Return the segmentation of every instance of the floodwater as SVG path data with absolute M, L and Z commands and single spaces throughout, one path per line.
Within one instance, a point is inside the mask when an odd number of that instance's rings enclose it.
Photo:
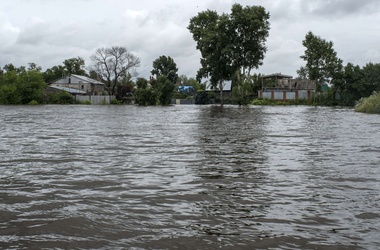
M 380 116 L 356 113 L 351 109 L 341 108 L 295 107 L 179 106 L 157 107 L 121 106 L 0 106 L 0 248 L 7 249 L 380 249 Z

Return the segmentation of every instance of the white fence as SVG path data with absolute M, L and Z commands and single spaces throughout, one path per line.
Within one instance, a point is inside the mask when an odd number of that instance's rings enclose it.
M 112 100 L 116 99 L 116 97 L 114 96 L 103 96 L 93 95 L 85 96 L 87 95 L 82 96 L 78 95 L 76 97 L 75 95 L 75 100 L 81 102 L 88 101 L 92 102 L 90 103 L 95 105 L 106 104 L 110 104 Z

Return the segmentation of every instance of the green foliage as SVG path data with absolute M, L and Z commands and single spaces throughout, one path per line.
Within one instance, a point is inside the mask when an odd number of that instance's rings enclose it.
M 91 105 L 92 104 L 90 100 L 82 100 L 84 101 L 80 101 L 79 104 L 84 105 Z
M 66 70 L 64 66 L 60 65 L 56 66 L 51 67 L 53 68 L 48 68 L 43 74 L 44 81 L 47 83 L 50 83 L 62 77 L 66 74 L 65 72 Z
M 355 106 L 355 111 L 359 112 L 376 114 L 380 114 L 380 92 L 375 92 L 370 96 L 365 98 L 361 98 L 357 103 Z
M 318 36 L 315 36 L 312 32 L 308 32 L 305 37 L 302 43 L 306 49 L 304 53 L 300 58 L 306 61 L 306 67 L 299 70 L 298 73 L 302 76 L 306 73 L 309 79 L 315 81 L 319 87 L 324 83 L 328 82 L 329 80 L 333 81 L 336 76 L 342 69 L 342 60 L 337 57 L 337 54 L 333 48 L 333 41 L 327 41 Z
M 156 92 L 153 91 L 145 78 L 138 78 L 136 82 L 137 88 L 138 89 L 134 91 L 135 97 L 135 103 L 139 105 L 145 105 L 143 106 L 150 105 L 156 105 L 157 103 L 157 96 Z
M 356 66 L 349 62 L 344 68 L 338 79 L 334 83 L 334 89 L 339 93 L 340 97 L 340 105 L 354 106 L 356 102 L 361 98 L 370 96 L 374 91 L 380 91 L 380 64 L 376 64 L 370 63 L 366 64 L 363 68 L 357 65 Z
M 208 10 L 197 14 L 199 15 L 190 19 L 190 24 L 188 28 L 193 35 L 193 39 L 197 42 L 197 48 L 201 53 L 201 67 L 198 72 L 197 77 L 198 79 L 210 77 L 211 83 L 215 86 L 224 80 L 230 79 L 235 71 L 232 65 L 232 43 L 230 40 L 231 36 L 229 26 L 227 14 L 218 15 L 215 11 Z
M 164 76 L 159 76 L 158 78 L 152 86 L 157 93 L 158 99 L 160 104 L 163 105 L 169 105 L 173 96 L 174 93 L 173 93 L 175 86 L 173 82 Z
M 71 104 L 75 101 L 74 100 L 73 96 L 69 93 L 65 91 L 61 91 L 57 93 L 52 93 L 48 95 L 48 103 L 51 104 Z
M 28 105 L 38 105 L 39 103 L 35 100 L 33 100 L 29 102 Z
M 110 103 L 110 104 L 115 105 L 120 105 L 124 103 L 120 100 L 114 99 L 112 99 Z
M 234 80 L 235 85 L 232 89 L 232 93 L 233 103 L 240 105 L 246 105 L 250 104 L 252 97 L 253 93 L 257 93 L 261 86 L 259 79 L 259 76 L 255 74 L 253 76 L 249 76 L 244 78 L 238 71 Z
M 334 94 L 333 90 L 329 88 L 327 92 L 320 92 L 314 95 L 314 98 L 312 98 L 311 103 L 312 105 L 319 106 L 335 106 L 339 104 L 337 100 L 334 98 Z
M 258 68 L 263 62 L 264 56 L 267 50 L 265 44 L 266 40 L 269 35 L 269 23 L 268 21 L 270 17 L 269 13 L 265 11 L 265 8 L 261 6 L 247 6 L 244 8 L 239 4 L 234 4 L 231 9 L 230 20 L 232 32 L 232 38 L 233 56 L 237 70 L 239 68 L 243 75 L 243 81 L 247 70 L 249 75 L 252 68 Z
M 173 94 L 173 99 L 184 99 L 188 98 L 188 94 L 180 92 L 177 92 Z
M 177 73 L 178 71 L 177 65 L 171 57 L 162 55 L 154 61 L 153 62 L 153 68 L 151 72 L 152 75 L 156 75 L 157 80 L 159 76 L 164 76 L 173 83 L 177 83 L 178 79 L 179 78 Z
M 5 105 L 14 104 L 22 104 L 21 99 L 21 97 L 15 85 L 2 85 L 4 86 L 0 86 L 0 104 L 7 104 Z
M 148 81 L 144 78 L 138 78 L 136 82 L 137 87 L 140 89 L 144 89 L 148 87 Z
M 282 100 L 275 100 L 263 98 L 259 98 L 252 100 L 251 105 L 255 105 L 266 106 L 266 105 L 270 106 L 274 106 L 278 105 L 282 106 L 295 105 L 312 105 L 312 102 L 308 100 L 304 99 L 297 99 L 284 101 Z
M 231 79 L 234 73 L 238 71 L 243 73 L 244 79 L 247 70 L 249 75 L 251 68 L 256 68 L 261 64 L 267 49 L 265 45 L 266 39 L 269 34 L 269 15 L 262 6 L 248 6 L 244 8 L 238 4 L 233 4 L 231 14 L 225 14 L 219 15 L 214 11 L 208 10 L 200 13 L 191 19 L 188 28 L 197 44 L 197 48 L 201 53 L 201 67 L 198 72 L 197 77 L 198 79 L 210 77 L 211 84 L 215 87 L 223 81 Z
M 194 96 L 195 104 L 207 104 L 211 103 L 211 100 L 215 99 L 215 94 L 214 92 L 210 92 L 203 90 L 199 90 L 201 91 L 197 91 L 196 95 Z
M 66 73 L 69 75 L 73 74 L 82 75 L 86 75 L 85 68 L 84 70 L 85 64 L 85 62 L 83 58 L 79 57 L 75 58 L 72 58 L 64 60 L 63 65 L 64 63 Z
M 75 74 L 80 75 L 86 75 L 85 66 L 85 62 L 83 58 L 79 57 L 75 58 L 73 58 L 67 59 L 63 61 L 63 66 L 61 65 L 53 66 L 52 68 L 48 68 L 43 74 L 44 82 L 49 83 L 61 78 L 65 75 Z M 34 65 L 30 65 L 30 67 L 32 66 Z
M 18 86 L 18 90 L 21 96 L 23 105 L 24 104 L 26 104 L 33 100 L 34 100 L 41 103 L 43 102 L 43 92 L 46 86 L 46 85 L 43 79 L 42 73 L 39 72 L 34 70 L 30 70 L 22 73 L 19 75 L 17 84 Z
M 155 105 L 158 103 L 158 99 L 157 92 L 155 91 L 151 88 L 147 86 L 146 88 L 138 88 L 135 92 L 135 100 L 136 104 L 147 106 L 145 105 Z
M 251 105 L 261 105 L 259 106 L 266 105 L 277 105 L 278 103 L 278 101 L 270 99 L 262 98 L 256 98 L 258 99 L 254 99 L 251 103 Z
M 26 70 L 24 66 L 17 69 L 11 65 L 7 65 L 5 73 L 1 75 L 0 80 L 0 104 L 27 104 L 34 100 L 39 103 L 43 103 L 43 92 L 46 86 L 42 74 L 39 70 Z M 38 67 L 35 65 L 30 65 L 30 67 Z

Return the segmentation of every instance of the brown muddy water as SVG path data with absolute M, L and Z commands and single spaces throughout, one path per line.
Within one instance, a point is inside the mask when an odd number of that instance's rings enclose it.
M 0 106 L 0 248 L 5 249 L 380 249 L 380 116 L 357 113 L 347 108 L 277 107 L 193 106 L 159 107 L 111 106 Z

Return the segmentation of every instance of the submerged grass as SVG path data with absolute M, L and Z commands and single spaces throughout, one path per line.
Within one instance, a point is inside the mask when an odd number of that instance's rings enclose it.
M 281 105 L 312 105 L 312 102 L 307 100 L 302 99 L 290 100 L 282 101 L 284 100 L 275 100 L 263 98 L 256 98 L 258 99 L 254 99 L 251 103 L 251 105 L 268 105 L 272 106 Z
M 380 114 L 380 92 L 375 92 L 370 96 L 365 98 L 361 98 L 357 103 L 355 106 L 355 111 L 359 112 L 376 114 Z

